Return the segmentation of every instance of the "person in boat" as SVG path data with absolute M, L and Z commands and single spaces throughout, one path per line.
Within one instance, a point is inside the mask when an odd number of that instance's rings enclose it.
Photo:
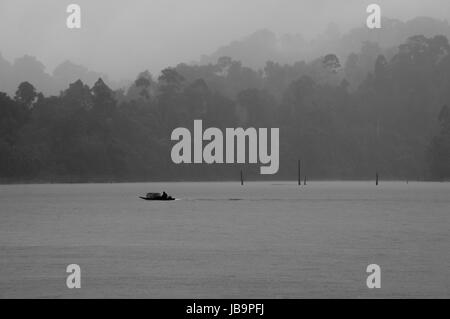
M 168 199 L 168 196 L 166 192 L 164 190 L 161 197 L 161 199 L 166 200 Z

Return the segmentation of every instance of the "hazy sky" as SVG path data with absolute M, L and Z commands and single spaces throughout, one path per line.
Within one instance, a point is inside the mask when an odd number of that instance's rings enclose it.
M 398 18 L 403 20 L 422 15 L 445 19 L 450 16 L 450 0 L 230 0 L 0 0 L 0 53 L 10 61 L 25 54 L 33 55 L 46 64 L 50 73 L 57 64 L 68 59 L 97 71 L 105 72 L 115 78 L 125 77 L 134 78 L 139 71 L 148 69 L 154 73 L 167 66 L 199 59 L 200 55 L 212 53 L 217 47 L 238 39 L 259 29 L 267 28 L 278 34 L 289 33 L 303 33 L 307 38 L 323 31 L 329 22 L 336 22 L 342 30 L 359 25 L 364 25 L 367 15 L 365 9 L 369 3 L 378 3 L 382 8 L 383 16 Z M 80 4 L 82 11 L 82 30 L 66 29 L 66 6 L 71 3 Z

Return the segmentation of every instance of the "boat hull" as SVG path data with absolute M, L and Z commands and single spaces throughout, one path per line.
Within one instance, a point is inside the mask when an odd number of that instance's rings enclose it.
M 151 198 L 141 197 L 142 196 L 138 197 L 144 200 L 151 201 L 172 201 L 177 199 L 174 198 L 169 198 L 165 199 L 159 198 Z

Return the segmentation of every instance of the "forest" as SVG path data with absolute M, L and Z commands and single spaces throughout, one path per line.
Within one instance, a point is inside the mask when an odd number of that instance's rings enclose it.
M 242 169 L 246 179 L 265 179 L 288 180 L 297 178 L 297 162 L 302 160 L 302 170 L 309 180 L 337 180 L 374 179 L 376 171 L 385 180 L 429 180 L 444 181 L 450 179 L 450 60 L 450 47 L 447 36 L 412 36 L 387 54 L 375 42 L 365 42 L 360 51 L 348 55 L 341 61 L 338 55 L 332 52 L 311 60 L 283 64 L 268 60 L 263 68 L 251 68 L 228 56 L 219 57 L 216 61 L 203 64 L 181 64 L 164 69 L 156 78 L 148 71 L 141 72 L 127 89 L 112 89 L 99 77 L 91 87 L 78 79 L 58 94 L 46 95 L 38 91 L 31 80 L 20 83 L 14 95 L 0 92 L 0 182 L 97 182 L 172 180 L 238 180 Z M 280 170 L 275 176 L 260 176 L 259 165 L 173 164 L 169 154 L 173 145 L 169 135 L 177 127 L 191 127 L 195 119 L 201 119 L 205 126 L 221 128 L 233 127 L 280 128 Z

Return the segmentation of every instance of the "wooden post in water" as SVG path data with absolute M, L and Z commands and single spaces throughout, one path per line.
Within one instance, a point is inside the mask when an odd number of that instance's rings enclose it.
M 301 160 L 298 160 L 298 185 L 301 186 Z
M 306 174 L 304 177 L 304 184 L 302 185 L 306 186 Z
M 376 186 L 380 185 L 379 184 L 379 176 L 377 171 L 376 173 Z
M 241 169 L 240 174 L 241 182 L 241 186 L 243 186 L 244 185 L 243 172 Z

